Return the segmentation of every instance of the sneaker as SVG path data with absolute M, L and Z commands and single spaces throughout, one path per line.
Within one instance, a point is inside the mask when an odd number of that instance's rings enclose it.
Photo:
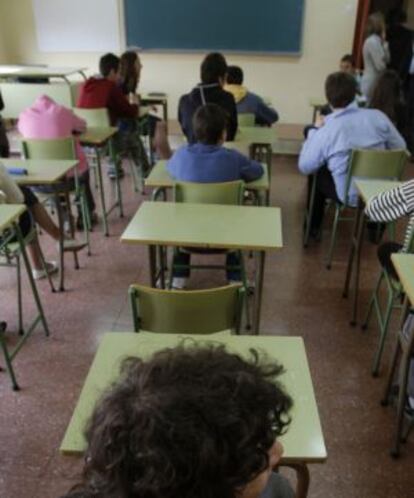
M 172 289 L 178 290 L 182 290 L 186 288 L 187 286 L 188 278 L 186 277 L 173 277 L 172 284 Z
M 63 242 L 63 250 L 66 251 L 78 251 L 84 248 L 87 244 L 85 241 L 79 241 L 75 239 L 65 239 Z
M 32 269 L 32 273 L 34 280 L 38 280 L 46 278 L 48 273 L 50 275 L 57 272 L 58 270 L 58 266 L 57 262 L 53 261 L 49 261 L 51 262 L 45 262 L 46 267 L 45 271 L 44 269 Z

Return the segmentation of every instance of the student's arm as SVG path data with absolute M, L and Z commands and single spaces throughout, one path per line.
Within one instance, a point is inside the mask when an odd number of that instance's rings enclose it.
M 247 182 L 253 181 L 259 178 L 263 175 L 264 171 L 262 165 L 256 161 L 250 159 L 242 154 L 241 154 L 236 151 L 232 151 L 238 154 L 240 165 L 240 175 L 243 180 Z
M 386 141 L 386 145 L 388 149 L 406 149 L 406 143 L 404 139 L 400 134 L 393 123 L 389 120 L 387 116 L 383 116 L 387 121 L 388 131 L 388 135 Z
M 369 50 L 371 57 L 372 62 L 375 68 L 378 72 L 385 71 L 387 64 L 387 54 L 386 49 L 378 37 L 376 37 L 366 41 L 369 43 Z
M 256 118 L 259 123 L 263 123 L 271 125 L 279 120 L 279 116 L 276 110 L 266 105 L 263 100 L 259 97 L 258 105 L 256 112 Z
M 389 222 L 394 221 L 402 217 L 414 213 L 414 180 L 410 180 L 402 185 L 390 190 L 377 195 L 370 199 L 365 209 L 365 212 L 372 221 L 381 222 Z
M 327 140 L 326 134 L 323 128 L 313 128 L 308 131 L 307 138 L 303 145 L 299 159 L 299 170 L 304 174 L 308 175 L 315 172 L 325 163 L 327 159 L 324 146 Z
M 134 118 L 138 116 L 138 106 L 135 104 L 129 104 L 128 100 L 123 94 L 120 88 L 114 85 L 110 94 L 108 104 L 108 108 L 113 110 L 118 116 L 125 118 Z

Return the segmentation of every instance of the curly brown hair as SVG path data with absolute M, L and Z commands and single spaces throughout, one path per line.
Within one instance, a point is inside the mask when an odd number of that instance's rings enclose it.
M 87 451 L 82 483 L 66 497 L 134 498 L 234 498 L 237 491 L 268 467 L 268 451 L 277 437 L 285 432 L 290 422 L 289 412 L 293 402 L 276 379 L 283 371 L 283 367 L 252 350 L 248 360 L 226 351 L 224 346 L 216 344 L 202 347 L 183 345 L 157 352 L 150 360 L 131 358 L 124 361 L 120 380 L 110 388 L 97 405 L 86 429 Z

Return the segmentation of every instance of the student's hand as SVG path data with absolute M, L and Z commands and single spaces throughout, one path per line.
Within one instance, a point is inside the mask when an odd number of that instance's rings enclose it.
M 325 122 L 325 117 L 319 113 L 318 113 L 315 120 L 314 125 L 317 128 L 319 128 L 323 126 Z

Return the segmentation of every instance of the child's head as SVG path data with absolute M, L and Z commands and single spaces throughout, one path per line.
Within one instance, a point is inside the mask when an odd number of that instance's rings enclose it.
M 224 57 L 221 53 L 214 52 L 208 54 L 204 59 L 201 65 L 201 82 L 204 84 L 210 84 L 219 83 L 220 85 L 224 85 L 227 69 L 227 65 L 226 61 Z
M 350 54 L 346 54 L 341 58 L 340 63 L 340 71 L 346 73 L 353 75 L 355 71 L 355 68 L 353 56 Z
M 241 68 L 237 66 L 229 66 L 227 70 L 226 80 L 227 84 L 242 85 L 244 76 Z
M 137 85 L 139 83 L 142 66 L 140 59 L 137 52 L 131 51 L 126 51 L 121 55 L 120 62 L 120 75 L 122 80 L 125 81 L 132 78 Z
M 328 102 L 332 108 L 337 109 L 345 108 L 346 107 L 355 100 L 357 89 L 357 84 L 355 78 L 350 74 L 343 72 L 335 72 L 328 76 L 325 83 L 325 92 Z
M 213 103 L 209 103 L 198 108 L 193 117 L 193 129 L 196 141 L 208 145 L 215 145 L 224 142 L 226 137 L 227 119 L 226 112 L 219 106 Z
M 115 81 L 119 78 L 119 73 L 120 59 L 115 54 L 111 53 L 107 53 L 100 58 L 99 65 L 99 70 L 101 75 L 105 78 Z
M 276 465 L 282 454 L 282 447 L 276 440 L 287 429 L 292 401 L 275 379 L 283 370 L 279 364 L 260 361 L 257 353 L 253 352 L 248 360 L 227 352 L 223 346 L 214 345 L 201 347 L 187 345 L 157 352 L 150 360 L 130 358 L 124 362 L 121 378 L 102 398 L 95 409 L 86 431 L 88 447 L 82 485 L 76 496 L 88 497 L 95 496 L 159 496 L 165 498 L 254 497 L 261 493 L 266 485 L 272 467 Z

